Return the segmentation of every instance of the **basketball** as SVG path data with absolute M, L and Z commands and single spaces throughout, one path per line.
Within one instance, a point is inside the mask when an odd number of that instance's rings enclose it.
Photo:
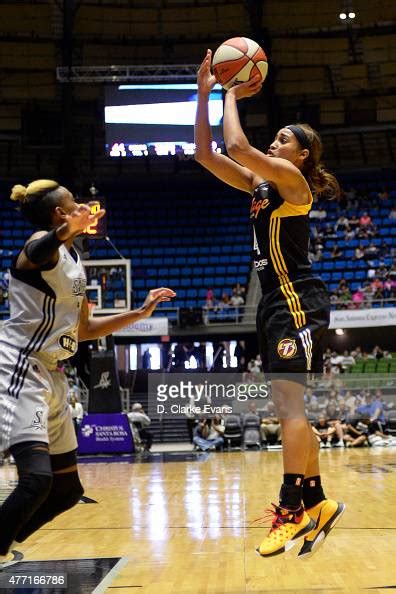
M 236 85 L 248 81 L 258 74 L 264 82 L 268 69 L 267 57 L 262 48 L 254 41 L 245 37 L 236 37 L 227 40 L 219 46 L 214 55 L 212 63 L 213 73 L 219 83 L 227 90 Z

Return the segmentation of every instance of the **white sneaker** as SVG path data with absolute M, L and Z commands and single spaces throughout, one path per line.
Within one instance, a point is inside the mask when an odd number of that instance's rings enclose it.
M 339 447 L 343 448 L 344 447 L 344 443 L 343 440 L 340 440 L 336 443 L 335 443 L 333 447 Z

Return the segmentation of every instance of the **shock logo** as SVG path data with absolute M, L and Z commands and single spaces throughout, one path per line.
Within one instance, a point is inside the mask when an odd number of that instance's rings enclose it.
M 297 345 L 295 339 L 285 338 L 278 343 L 277 350 L 278 355 L 283 359 L 289 359 L 295 356 L 297 352 Z

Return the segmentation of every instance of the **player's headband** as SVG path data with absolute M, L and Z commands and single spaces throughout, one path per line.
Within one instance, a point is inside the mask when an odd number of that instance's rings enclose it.
M 311 144 L 304 130 L 300 126 L 292 125 L 287 125 L 286 128 L 290 130 L 294 135 L 303 149 L 311 149 Z

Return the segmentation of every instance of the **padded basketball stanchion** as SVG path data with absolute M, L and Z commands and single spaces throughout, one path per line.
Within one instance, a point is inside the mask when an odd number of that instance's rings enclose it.
M 89 398 L 88 407 L 88 413 L 118 413 L 122 412 L 120 389 L 119 381 L 114 351 L 109 351 L 91 351 L 90 364 Z

